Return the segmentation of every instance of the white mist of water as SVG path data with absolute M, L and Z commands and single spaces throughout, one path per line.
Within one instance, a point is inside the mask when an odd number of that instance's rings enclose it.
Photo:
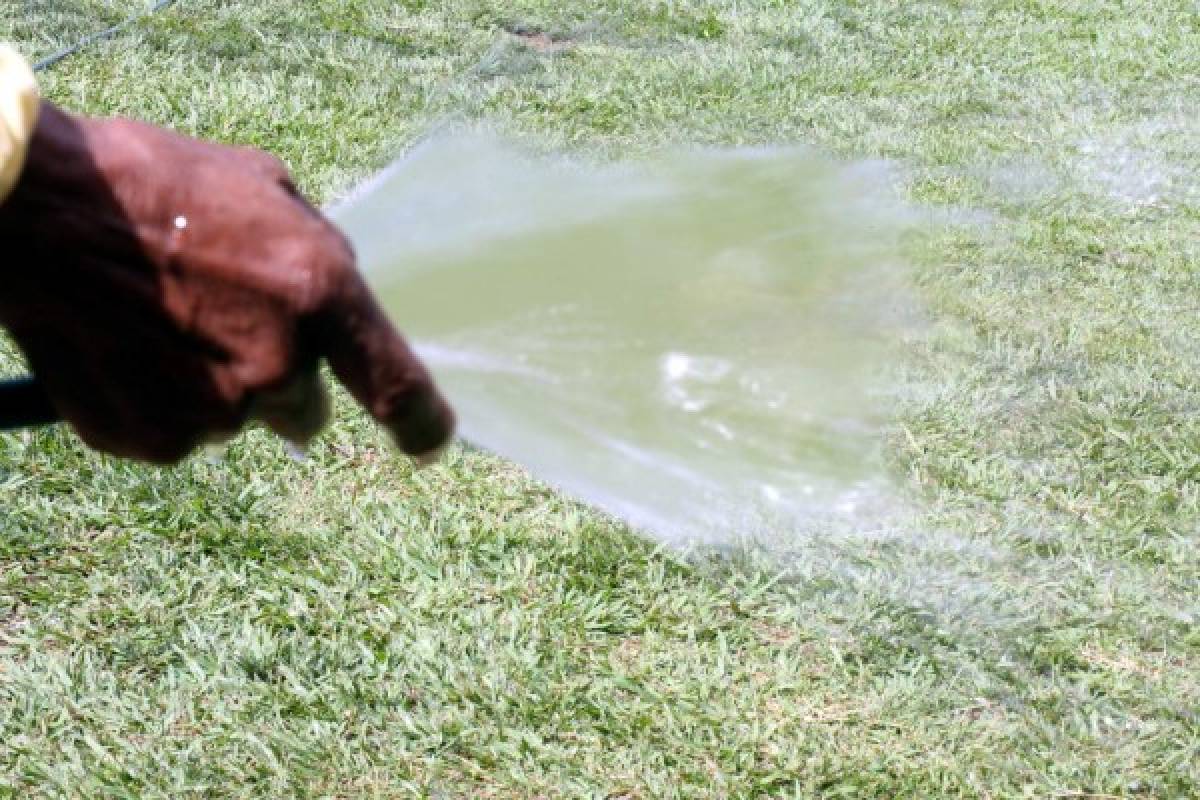
M 887 341 L 910 310 L 894 248 L 902 220 L 882 164 L 834 164 L 800 148 L 679 152 L 653 162 L 599 167 L 530 156 L 487 136 L 468 135 L 426 142 L 331 212 L 356 245 L 361 265 L 399 327 L 413 339 L 459 413 L 467 440 L 512 459 L 541 478 L 665 541 L 722 544 L 800 532 L 836 519 L 857 519 L 888 495 L 876 453 L 883 415 L 870 384 L 886 357 Z

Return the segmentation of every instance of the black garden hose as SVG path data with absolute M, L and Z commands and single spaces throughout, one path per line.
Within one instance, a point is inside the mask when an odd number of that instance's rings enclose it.
M 42 71 L 70 56 L 75 54 L 92 44 L 112 38 L 144 17 L 157 12 L 175 3 L 177 0 L 159 0 L 152 7 L 146 10 L 110 27 L 88 35 L 73 44 L 39 60 L 32 65 L 33 71 Z

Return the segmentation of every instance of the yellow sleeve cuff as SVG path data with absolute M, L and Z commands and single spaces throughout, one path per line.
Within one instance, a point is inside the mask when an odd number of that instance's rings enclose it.
M 16 185 L 23 167 L 30 139 L 36 123 L 39 104 L 36 84 L 32 71 L 27 63 L 12 47 L 0 43 L 0 203 L 4 200 Z

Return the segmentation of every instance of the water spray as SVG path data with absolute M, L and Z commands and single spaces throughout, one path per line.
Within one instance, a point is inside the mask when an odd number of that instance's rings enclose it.
M 666 541 L 726 544 L 732 539 L 764 539 L 858 517 L 888 494 L 877 456 L 886 412 L 871 389 L 887 359 L 887 343 L 906 320 L 909 304 L 894 246 L 904 216 L 891 198 L 889 173 L 880 164 L 836 164 L 799 148 L 676 152 L 651 162 L 597 166 L 559 158 L 534 158 L 494 138 L 476 134 L 433 138 L 328 211 L 356 246 L 362 270 L 384 306 L 432 369 L 459 414 L 464 439 L 520 464 L 558 488 Z M 0 429 L 50 423 L 59 418 L 36 381 L 26 379 L 0 386 Z

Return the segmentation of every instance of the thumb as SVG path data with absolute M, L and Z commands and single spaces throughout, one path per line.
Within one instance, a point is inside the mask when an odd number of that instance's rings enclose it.
M 358 272 L 351 268 L 319 316 L 317 348 L 328 361 L 336 377 L 377 420 L 387 428 L 405 453 L 418 457 L 427 456 L 445 447 L 454 433 L 455 415 L 436 387 L 430 374 L 385 315 Z

